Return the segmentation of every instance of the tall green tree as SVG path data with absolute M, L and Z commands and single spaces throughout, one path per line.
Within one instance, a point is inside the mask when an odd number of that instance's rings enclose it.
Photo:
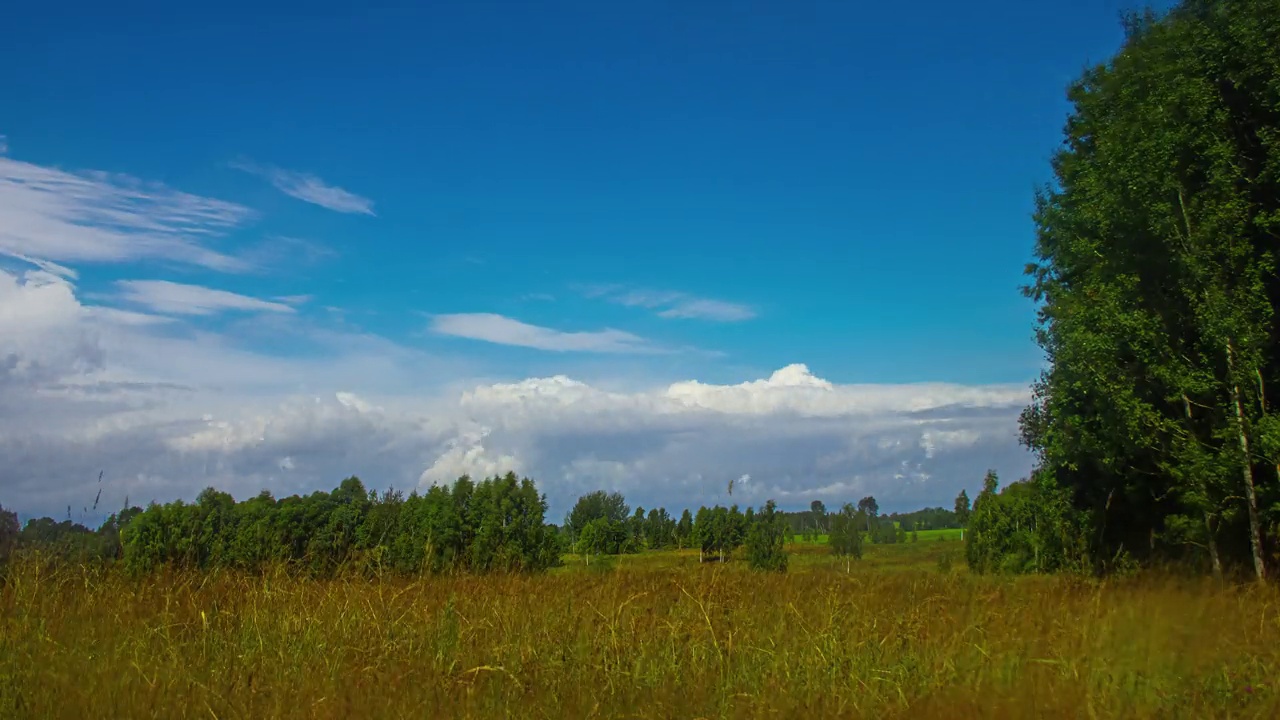
M 874 497 L 870 496 L 866 496 L 859 501 L 857 507 L 858 511 L 864 515 L 867 522 L 867 529 L 869 533 L 872 528 L 872 524 L 878 514 L 879 508 L 878 504 Z
M 0 562 L 5 562 L 17 547 L 20 531 L 19 521 L 16 513 L 6 509 L 0 504 Z
M 971 509 L 970 504 L 970 500 L 965 489 L 962 489 L 955 500 L 954 511 L 957 522 L 963 527 L 967 524 Z
M 768 500 L 760 512 L 753 514 L 750 520 L 746 540 L 748 562 L 750 567 L 757 570 L 785 572 L 787 568 L 788 558 L 784 547 L 785 539 L 788 529 L 785 520 L 776 510 L 776 506 L 773 500 Z
M 565 518 L 564 526 L 576 543 L 577 536 L 586 525 L 593 520 L 601 518 L 618 523 L 627 523 L 630 513 L 630 508 L 621 493 L 598 490 L 580 497 Z
M 691 511 L 686 507 L 682 513 L 679 521 L 676 525 L 675 534 L 677 545 L 682 548 L 690 547 L 693 541 L 694 533 L 694 521 Z
M 815 534 L 819 534 L 824 531 L 826 523 L 827 511 L 824 503 L 818 499 L 811 502 L 810 509 Z
M 1039 454 L 1040 467 L 1071 492 L 1072 503 L 1089 517 L 1096 554 L 1105 558 L 1120 548 L 1146 557 L 1181 554 L 1184 548 L 1202 548 L 1216 571 L 1222 555 L 1245 561 L 1260 580 L 1266 575 L 1264 527 L 1276 523 L 1277 469 L 1265 456 L 1270 389 L 1280 378 L 1275 307 L 1280 295 L 1273 259 L 1280 243 L 1280 41 L 1280 5 L 1262 0 L 1185 0 L 1161 17 L 1149 12 L 1127 17 L 1125 47 L 1107 63 L 1086 71 L 1067 94 L 1073 105 L 1064 145 L 1053 160 L 1054 183 L 1037 197 L 1037 244 L 1028 293 L 1039 305 L 1038 339 L 1051 364 L 1035 387 L 1035 400 L 1022 417 L 1024 440 Z
M 832 517 L 829 544 L 830 549 L 836 556 L 844 558 L 846 562 L 846 570 L 850 570 L 850 561 L 854 559 L 861 559 L 863 550 L 863 537 L 866 525 L 866 518 L 851 503 L 845 503 L 838 512 Z

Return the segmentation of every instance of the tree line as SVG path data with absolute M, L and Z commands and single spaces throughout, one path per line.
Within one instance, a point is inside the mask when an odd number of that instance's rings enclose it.
M 868 539 L 872 542 L 890 544 L 904 541 L 914 532 L 922 530 L 955 529 L 963 526 L 962 521 L 954 511 L 938 507 L 924 508 L 913 512 L 880 514 L 877 500 L 872 496 L 866 496 L 855 505 L 847 505 L 835 512 L 830 512 L 822 501 L 816 500 L 811 503 L 809 510 L 783 513 L 793 537 L 808 542 L 818 542 L 821 537 L 830 533 L 837 518 L 846 513 L 846 508 L 852 508 L 851 512 L 859 513 Z
M 144 573 L 164 568 L 260 570 L 269 565 L 281 565 L 322 578 L 344 572 L 412 575 L 449 572 L 540 571 L 561 564 L 561 556 L 574 551 L 591 556 L 698 545 L 705 557 L 723 560 L 745 544 L 750 565 L 763 570 L 786 570 L 786 524 L 771 500 L 757 513 L 753 508 L 699 508 L 696 518 L 686 509 L 678 522 L 663 509 L 631 511 L 619 493 L 594 492 L 580 499 L 561 528 L 545 521 L 546 501 L 532 480 L 509 474 L 475 482 L 465 475 L 450 486 L 433 486 L 424 492 L 370 491 L 356 476 L 345 479 L 335 490 L 276 499 L 268 491 L 237 503 L 230 494 L 206 487 L 194 500 L 125 508 L 94 530 L 68 519 L 33 518 L 20 528 L 16 514 L 0 506 L 0 563 L 22 548 L 64 561 L 118 563 L 131 572 Z
M 253 571 L 277 564 L 322 578 L 344 572 L 411 575 L 449 572 L 540 571 L 560 564 L 562 556 L 576 553 L 589 565 L 592 558 L 651 550 L 698 549 L 700 561 L 726 561 L 740 550 L 753 569 L 784 571 L 787 566 L 786 542 L 796 540 L 793 522 L 802 516 L 820 528 L 835 555 L 860 558 L 864 541 L 897 543 L 907 535 L 900 522 L 954 523 L 953 513 L 932 509 L 880 517 L 873 497 L 828 513 L 820 501 L 803 513 L 782 512 L 771 499 L 761 509 L 717 506 L 683 510 L 678 520 L 664 508 L 632 510 L 620 492 L 595 491 L 579 498 L 560 526 L 545 521 L 546 501 L 532 480 L 509 474 L 475 482 L 465 475 L 450 486 L 433 486 L 424 492 L 370 491 L 357 476 L 344 479 L 336 489 L 277 499 L 268 491 L 238 502 L 227 493 L 208 487 L 193 500 L 126 508 L 110 516 L 96 531 L 69 519 L 33 518 L 20 528 L 16 514 L 0 507 L 0 562 L 19 549 L 35 550 L 61 561 L 118 563 L 131 572 L 144 573 L 167 567 L 194 569 L 230 568 Z
M 32 519 L 19 531 L 14 513 L 0 510 L 0 554 L 27 547 L 64 560 L 118 562 L 132 572 L 149 572 L 163 567 L 258 570 L 276 563 L 317 576 L 330 576 L 342 571 L 370 573 L 392 572 L 407 575 L 453 571 L 537 571 L 559 564 L 561 548 L 555 527 L 545 524 L 546 501 L 531 480 L 510 474 L 474 482 L 464 475 L 450 487 L 433 486 L 425 492 L 369 491 L 357 477 L 349 477 L 331 492 L 318 491 L 305 496 L 296 495 L 277 500 L 267 491 L 238 503 L 228 494 L 208 487 L 192 502 L 153 503 L 146 508 L 131 507 L 111 516 L 96 532 L 71 520 Z
M 677 521 L 665 508 L 645 509 L 638 506 L 633 514 L 621 493 L 601 490 L 581 496 L 565 518 L 562 530 L 566 549 L 583 556 L 588 564 L 593 556 L 633 553 L 648 550 L 698 548 L 700 561 L 711 559 L 722 561 L 746 544 L 752 565 L 770 569 L 785 569 L 785 558 L 782 548 L 790 534 L 784 513 L 777 510 L 774 502 L 769 499 L 759 513 L 749 506 L 744 512 L 735 504 L 731 506 L 700 507 L 694 512 L 686 508 Z

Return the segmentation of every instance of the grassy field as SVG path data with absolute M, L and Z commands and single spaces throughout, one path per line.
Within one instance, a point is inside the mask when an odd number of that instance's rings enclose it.
M 585 567 L 578 558 L 546 575 L 315 582 L 285 575 L 179 574 L 137 580 L 76 569 L 43 570 L 32 564 L 12 568 L 0 592 L 0 717 L 200 717 L 204 718 L 491 717 L 576 718 L 606 717 L 1145 718 L 1280 717 L 1280 593 L 1271 587 L 1219 586 L 1202 579 L 1144 576 L 1102 582 L 1069 577 L 972 577 L 963 568 L 960 542 L 922 541 L 873 547 L 847 570 L 820 546 L 794 546 L 789 574 L 753 574 L 740 562 L 699 565 L 695 552 L 650 553 Z

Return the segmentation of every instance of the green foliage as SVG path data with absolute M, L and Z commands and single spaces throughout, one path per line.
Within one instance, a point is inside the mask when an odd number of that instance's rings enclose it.
M 874 520 L 877 516 L 879 511 L 879 507 L 875 498 L 871 496 L 867 496 L 858 501 L 857 509 L 867 517 L 868 521 Z
M 954 513 L 956 521 L 960 527 L 966 527 L 970 516 L 971 510 L 970 500 L 965 489 L 962 489 L 955 500 L 955 506 Z
M 961 527 L 954 512 L 940 507 L 930 507 L 907 513 L 894 513 L 873 518 L 866 514 L 868 510 L 879 511 L 878 503 L 871 497 L 865 497 L 861 502 L 864 532 L 874 535 L 875 542 L 895 542 L 897 538 L 888 536 L 896 533 L 896 528 L 900 527 L 907 532 L 918 530 L 935 530 Z M 838 513 L 829 513 L 821 501 L 814 501 L 808 510 L 796 512 L 779 512 L 790 528 L 792 535 L 807 543 L 818 543 L 824 534 L 830 534 Z M 875 525 L 882 522 L 887 523 L 888 527 L 876 534 Z
M 694 536 L 693 527 L 693 515 L 687 507 L 682 513 L 679 521 L 676 526 L 674 538 L 678 547 L 683 548 L 687 548 L 692 546 Z
M 693 520 L 693 541 L 700 551 L 700 560 L 715 556 L 722 561 L 744 542 L 747 529 L 746 520 L 736 504 L 727 509 L 718 505 L 713 508 L 700 507 Z
M 863 552 L 863 541 L 866 519 L 861 511 L 856 510 L 852 504 L 846 503 L 832 519 L 829 543 L 831 550 L 835 555 L 848 559 L 861 559 Z
M 824 503 L 819 500 L 813 500 L 810 506 L 810 521 L 815 535 L 823 533 L 827 528 L 827 511 Z
M 616 555 L 622 553 L 627 548 L 629 541 L 627 526 L 621 522 L 604 517 L 598 517 L 587 523 L 580 532 L 577 544 L 577 550 L 580 554 L 592 556 L 601 555 Z
M 38 550 L 47 559 L 73 563 L 99 563 L 116 559 L 121 556 L 120 528 L 141 512 L 141 508 L 133 507 L 111 515 L 97 531 L 70 520 L 56 521 L 49 517 L 31 518 L 16 536 L 11 533 L 17 525 L 16 514 L 0 512 L 0 525 L 8 525 L 0 528 L 0 536 L 9 534 L 9 552 L 21 550 Z M 0 537 L 0 545 L 5 542 Z
M 6 562 L 17 547 L 20 531 L 19 521 L 16 513 L 6 509 L 0 504 L 0 563 Z
M 664 508 L 650 510 L 644 525 L 644 543 L 647 548 L 653 550 L 658 550 L 677 547 L 677 523 Z
M 475 483 L 463 476 L 449 489 L 437 486 L 405 498 L 400 492 L 370 493 L 356 477 L 346 479 L 331 493 L 317 492 L 305 497 L 294 496 L 277 502 L 268 492 L 237 504 L 229 495 L 208 488 L 192 503 L 154 504 L 127 520 L 120 531 L 125 567 L 136 572 L 150 572 L 166 565 L 205 569 L 225 566 L 257 571 L 272 563 L 281 563 L 324 577 L 345 569 L 372 574 L 395 572 L 406 575 L 462 570 L 481 573 L 492 571 L 538 571 L 559 563 L 561 543 L 554 528 L 544 524 L 545 501 L 531 481 L 509 474 Z
M 1039 303 L 1038 339 L 1050 362 L 1021 421 L 1024 440 L 1038 454 L 1040 468 L 1066 490 L 1072 505 L 1089 516 L 1091 549 L 1098 558 L 1116 556 L 1122 549 L 1138 562 L 1183 556 L 1189 547 L 1203 549 L 1212 559 L 1251 563 L 1263 574 L 1261 524 L 1280 520 L 1280 491 L 1274 454 L 1275 428 L 1268 391 L 1280 382 L 1280 343 L 1275 324 L 1280 285 L 1274 262 L 1280 243 L 1280 47 L 1280 3 L 1259 1 L 1185 0 L 1161 17 L 1149 14 L 1127 18 L 1125 47 L 1106 64 L 1087 70 L 1067 93 L 1073 106 L 1063 147 L 1053 159 L 1055 182 L 1036 199 L 1037 246 L 1027 294 Z
M 639 506 L 631 516 L 626 515 L 627 506 L 619 493 L 596 492 L 582 497 L 566 519 L 565 534 L 571 539 L 569 547 L 583 555 L 610 555 L 639 552 L 646 549 L 657 550 L 687 545 L 692 531 L 692 518 L 687 509 L 678 524 L 664 508 L 654 508 L 647 512 Z
M 630 508 L 621 493 L 599 490 L 580 497 L 565 519 L 564 527 L 575 540 L 588 523 L 601 518 L 620 523 L 626 523 L 630 514 Z
M 875 518 L 867 518 L 870 527 L 869 536 L 872 543 L 877 544 L 896 544 L 902 540 L 902 529 L 889 517 L 877 517 Z
M 967 565 L 975 573 L 1039 573 L 1070 569 L 1083 569 L 1085 565 L 1085 535 L 1077 512 L 1072 508 L 1064 491 L 1056 486 L 1046 474 L 1035 475 L 1031 480 L 1014 483 L 997 493 L 998 481 L 995 472 L 988 472 L 983 490 L 975 501 L 965 542 Z
M 749 529 L 746 539 L 747 556 L 750 567 L 757 570 L 779 572 L 786 572 L 788 560 L 784 547 L 785 539 L 788 529 L 785 521 L 776 510 L 775 502 L 769 499 L 761 511 L 753 515 L 748 523 Z

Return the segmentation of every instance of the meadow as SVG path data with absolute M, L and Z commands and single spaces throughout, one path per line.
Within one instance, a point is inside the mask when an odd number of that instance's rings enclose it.
M 1275 674 L 1280 666 L 1280 593 L 1273 587 L 1152 573 L 1100 580 L 1075 576 L 977 576 L 964 570 L 962 544 L 945 538 L 867 548 L 864 557 L 845 566 L 819 544 L 791 544 L 789 573 L 753 573 L 742 560 L 700 564 L 691 551 L 649 552 L 585 564 L 576 555 L 548 573 L 311 580 L 284 573 L 160 572 L 135 579 L 117 571 L 49 565 L 25 557 L 10 567 L 0 592 L 0 717 L 356 718 L 360 717 L 683 718 L 812 717 L 941 718 L 1191 718 L 1280 716 Z

